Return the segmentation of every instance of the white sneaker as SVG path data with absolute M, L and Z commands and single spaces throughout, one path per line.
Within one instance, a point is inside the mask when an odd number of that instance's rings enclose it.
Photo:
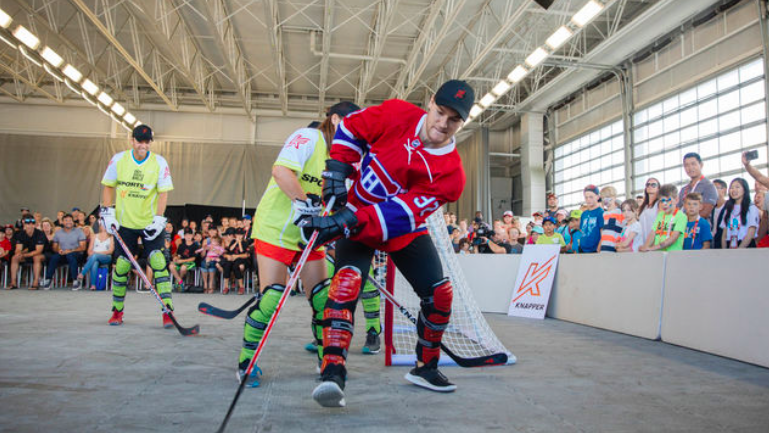
M 312 394 L 313 399 L 319 404 L 324 407 L 345 407 L 346 403 L 344 397 L 344 393 L 340 386 L 335 381 L 324 381 L 315 388 Z
M 79 291 L 82 287 L 82 281 L 79 279 L 75 279 L 72 286 L 72 291 Z

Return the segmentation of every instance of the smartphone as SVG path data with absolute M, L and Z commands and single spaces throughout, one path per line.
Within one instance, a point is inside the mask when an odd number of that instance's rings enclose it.
M 750 161 L 758 159 L 758 150 L 753 150 L 745 153 L 745 157 L 747 161 Z

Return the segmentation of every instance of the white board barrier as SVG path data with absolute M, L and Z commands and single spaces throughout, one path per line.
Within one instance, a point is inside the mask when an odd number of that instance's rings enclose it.
M 470 288 L 481 311 L 485 313 L 507 313 L 510 300 L 513 292 L 513 288 L 521 259 L 521 255 L 515 254 L 472 254 L 470 255 L 458 255 L 457 258 Z
M 662 341 L 763 366 L 769 368 L 769 283 L 766 270 L 769 263 L 769 249 L 753 249 L 749 250 L 718 250 L 668 253 L 662 323 Z

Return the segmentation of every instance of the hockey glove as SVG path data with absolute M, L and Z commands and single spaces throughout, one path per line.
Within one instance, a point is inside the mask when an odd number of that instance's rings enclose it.
M 323 202 L 328 203 L 331 197 L 336 197 L 332 211 L 336 211 L 344 207 L 347 202 L 347 191 L 346 180 L 353 172 L 354 168 L 350 165 L 333 159 L 326 160 L 326 170 L 322 173 L 323 183 Z
M 307 194 L 307 199 L 305 200 L 295 199 L 292 203 L 294 217 L 293 224 L 298 225 L 299 221 L 303 219 L 319 215 L 322 210 L 322 206 L 320 197 L 314 194 Z
M 315 216 L 304 218 L 297 224 L 300 228 L 303 242 L 308 243 L 315 229 L 319 231 L 318 237 L 312 248 L 317 248 L 327 243 L 342 237 L 346 238 L 353 234 L 358 224 L 358 220 L 354 213 L 347 207 L 334 214 L 326 217 Z
M 159 236 L 164 230 L 167 222 L 166 218 L 162 216 L 156 215 L 153 219 L 152 223 L 145 228 L 143 233 L 147 241 L 153 240 Z
M 113 207 L 102 206 L 100 209 L 100 216 L 107 232 L 112 235 L 116 234 L 120 226 L 115 216 L 115 208 Z

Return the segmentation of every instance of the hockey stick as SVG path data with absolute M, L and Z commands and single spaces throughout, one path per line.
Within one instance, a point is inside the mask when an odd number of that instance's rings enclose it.
M 165 304 L 153 285 L 150 282 L 148 278 L 135 259 L 119 234 L 116 229 L 114 231 L 114 235 L 129 260 L 139 275 L 143 282 L 149 289 L 162 306 L 163 312 L 167 314 L 178 331 L 185 336 L 196 335 L 200 332 L 198 324 L 190 328 L 184 328 L 178 323 L 172 311 Z M 101 223 L 106 227 L 103 218 Z
M 259 298 L 259 295 L 254 295 L 240 307 L 235 310 L 224 310 L 214 306 L 205 302 L 199 302 L 198 309 L 201 313 L 220 318 L 225 319 L 232 319 L 236 317 L 255 301 Z
M 461 357 L 453 352 L 441 342 L 440 347 L 445 353 L 461 367 L 469 368 L 474 367 L 482 367 L 504 365 L 508 362 L 508 355 L 505 353 L 497 353 L 480 357 L 468 358 Z M 377 281 L 369 276 L 368 281 L 384 295 L 386 299 L 392 303 L 397 308 L 416 326 L 418 321 L 409 311 L 396 300 L 394 296 Z M 334 260 L 327 254 L 327 260 L 333 264 Z
M 319 235 L 319 230 L 313 231 L 313 233 L 301 255 L 291 276 L 283 292 L 272 316 L 264 332 L 261 340 L 245 371 L 242 379 L 225 417 L 217 432 L 223 433 L 232 414 L 235 406 L 242 392 L 256 362 L 268 338 L 280 312 L 287 298 L 289 293 L 299 278 L 300 273 L 311 252 L 314 245 Z M 327 216 L 332 208 L 336 197 L 331 197 L 326 206 L 321 216 Z

